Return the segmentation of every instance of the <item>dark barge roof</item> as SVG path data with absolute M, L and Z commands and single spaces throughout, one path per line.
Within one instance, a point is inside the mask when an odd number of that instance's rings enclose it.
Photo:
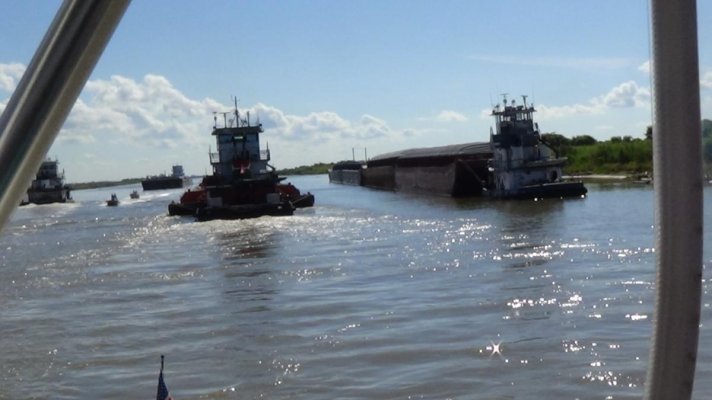
M 492 152 L 489 142 L 472 142 L 467 143 L 425 148 L 416 148 L 403 150 L 395 152 L 387 153 L 376 156 L 370 159 L 368 163 L 375 162 L 383 162 L 389 160 L 428 159 L 426 158 L 454 158 L 478 156 L 490 156 Z

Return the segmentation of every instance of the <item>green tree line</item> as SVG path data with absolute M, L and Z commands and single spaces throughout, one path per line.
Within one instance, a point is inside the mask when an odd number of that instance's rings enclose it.
M 565 168 L 566 174 L 630 174 L 652 172 L 652 136 L 642 139 L 629 136 L 615 136 L 606 141 L 599 141 L 588 135 L 575 136 L 570 139 L 555 133 L 542 133 L 542 139 L 556 151 L 560 157 L 568 157 L 568 162 Z
M 333 163 L 318 163 L 308 166 L 301 166 L 293 168 L 276 170 L 279 175 L 305 175 L 322 174 L 326 174 L 333 165 Z
M 629 136 L 615 136 L 605 141 L 599 141 L 588 135 L 575 136 L 570 139 L 555 133 L 548 133 L 542 134 L 543 140 L 558 152 L 559 156 L 568 157 L 568 162 L 566 168 L 566 174 L 583 174 L 587 173 L 602 174 L 631 174 L 652 172 L 652 142 L 653 132 L 652 127 L 648 126 L 643 139 Z M 706 175 L 712 175 L 712 121 L 704 119 L 702 123 L 702 139 L 703 157 Z

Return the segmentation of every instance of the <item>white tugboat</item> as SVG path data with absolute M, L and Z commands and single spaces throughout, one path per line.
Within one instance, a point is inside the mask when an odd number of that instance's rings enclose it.
M 523 105 L 516 105 L 514 100 L 508 103 L 505 94 L 502 106 L 497 104 L 492 112 L 496 122 L 496 133 L 491 132 L 490 144 L 493 155 L 488 164 L 490 184 L 488 194 L 497 198 L 528 198 L 571 197 L 584 196 L 588 191 L 581 182 L 566 182 L 562 180 L 562 168 L 568 160 L 564 157 L 559 157 L 554 150 L 543 142 L 540 136 L 538 126 L 533 120 L 534 106 L 526 104 L 526 96 L 523 96 Z
M 72 200 L 70 193 L 70 187 L 64 184 L 64 172 L 59 172 L 58 161 L 48 159 L 43 161 L 37 173 L 35 178 L 31 183 L 26 195 L 22 200 L 21 205 L 32 203 L 36 204 L 63 203 Z

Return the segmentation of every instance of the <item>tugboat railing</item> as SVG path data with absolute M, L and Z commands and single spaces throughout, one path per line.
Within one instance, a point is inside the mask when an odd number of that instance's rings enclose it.
M 668 399 L 690 399 L 693 387 L 700 318 L 702 243 L 702 200 L 700 116 L 696 2 L 692 0 L 651 0 L 652 42 L 653 52 L 652 69 L 654 101 L 654 171 L 656 204 L 657 294 L 655 310 L 655 328 L 644 397 L 649 400 Z M 130 0 L 65 0 L 0 118 L 0 230 L 20 202 L 25 186 L 35 173 L 129 4 Z

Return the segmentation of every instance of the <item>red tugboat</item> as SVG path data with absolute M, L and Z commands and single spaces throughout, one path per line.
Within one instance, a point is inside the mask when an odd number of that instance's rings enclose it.
M 181 197 L 179 203 L 172 202 L 168 207 L 169 215 L 193 215 L 199 220 L 252 218 L 267 215 L 279 216 L 284 215 L 292 215 L 296 207 L 313 206 L 314 196 L 310 193 L 302 195 L 297 188 L 290 184 L 280 184 L 285 178 L 279 177 L 274 168 L 267 162 L 271 159 L 269 149 L 260 150 L 259 135 L 263 132 L 262 125 L 258 122 L 254 125 L 250 124 L 249 113 L 242 119 L 236 106 L 233 117 L 228 121 L 228 113 L 223 113 L 223 127 L 218 127 L 217 112 L 214 117 L 215 122 L 212 133 L 216 138 L 217 152 L 209 154 L 213 171 L 212 175 L 206 176 L 197 188 L 187 190 Z
M 286 184 L 279 184 L 277 188 L 282 198 L 288 200 L 293 204 L 295 208 L 312 207 L 314 204 L 315 199 L 314 195 L 309 192 L 306 194 L 302 194 L 291 182 Z

